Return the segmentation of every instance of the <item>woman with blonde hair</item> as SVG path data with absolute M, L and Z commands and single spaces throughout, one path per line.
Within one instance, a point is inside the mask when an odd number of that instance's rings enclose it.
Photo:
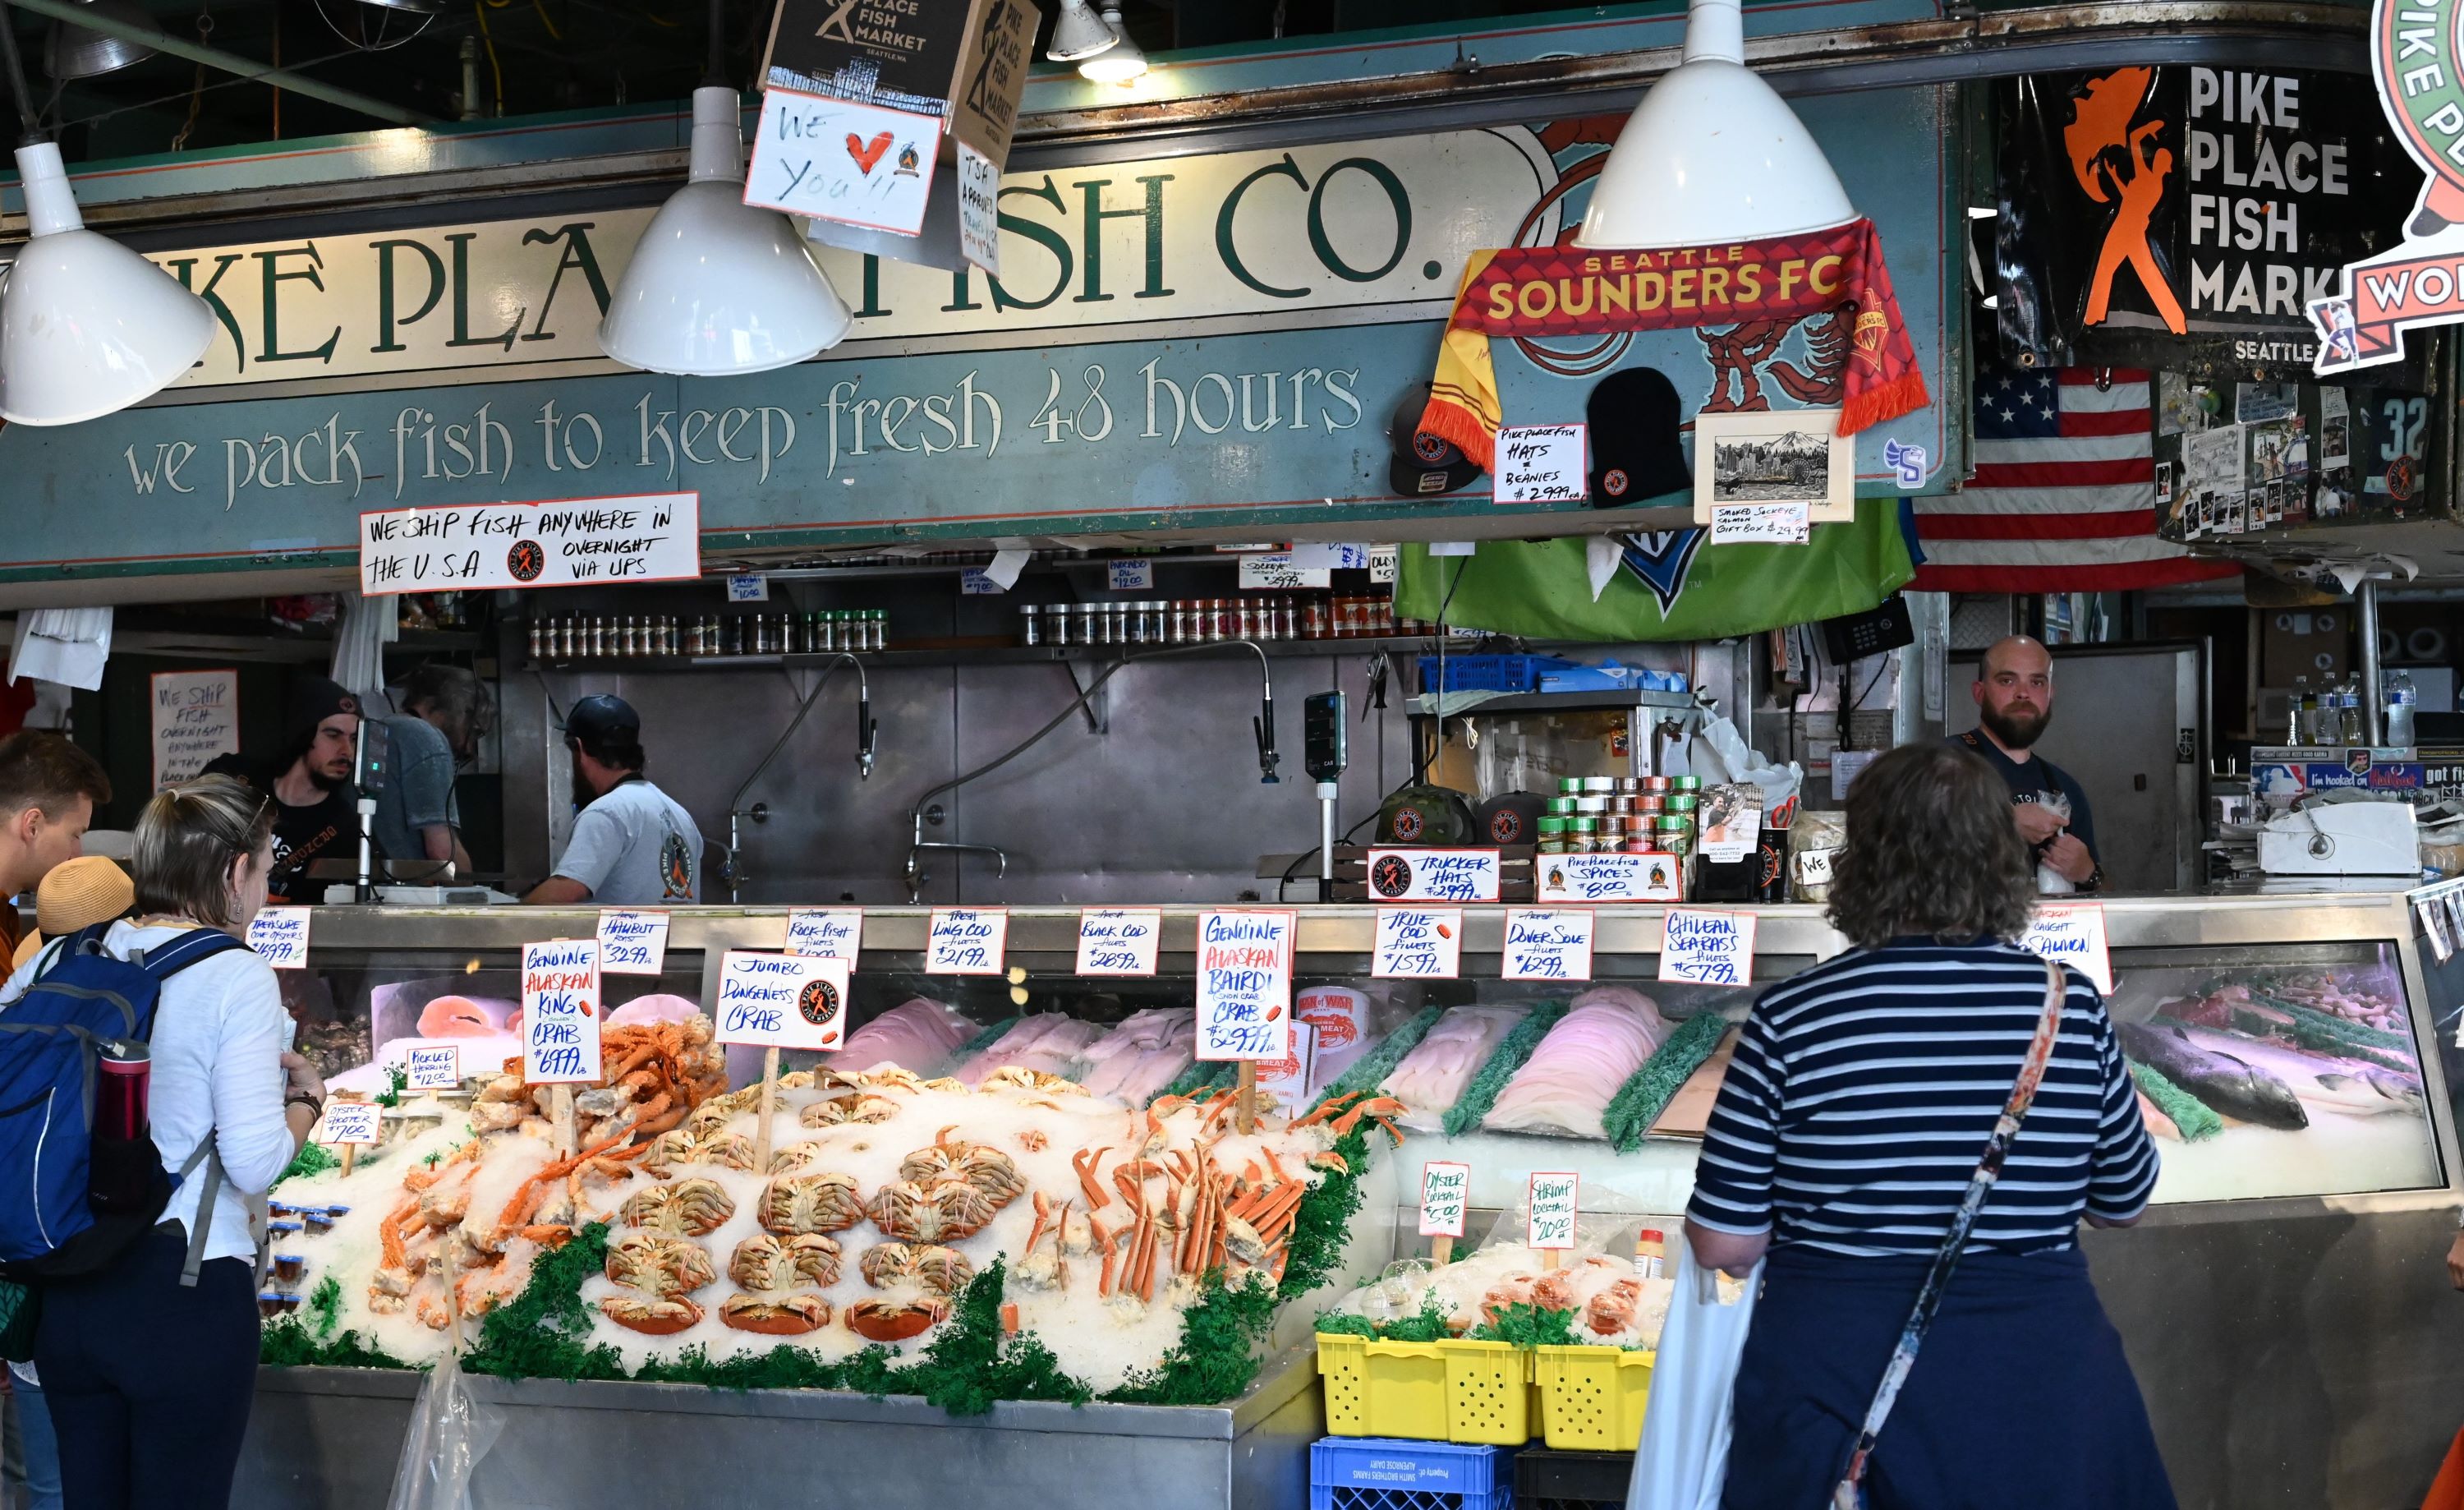
M 271 1188 L 322 1114 L 323 1087 L 304 1058 L 287 1051 L 290 1025 L 271 967 L 251 950 L 225 946 L 163 978 L 149 1042 L 151 1140 L 175 1186 L 160 1225 L 93 1275 L 45 1283 L 34 1356 L 58 1438 L 67 1510 L 219 1510 L 228 1504 L 254 1388 L 259 1323 L 250 1200 Z M 99 942 L 104 952 L 133 963 L 178 943 L 187 958 L 200 929 L 240 937 L 267 899 L 273 814 L 269 802 L 237 780 L 209 775 L 153 796 L 137 826 L 132 870 L 137 917 L 113 922 Z M 55 945 L 14 974 L 1 999 L 13 1003 L 61 951 Z
M 1767 1260 L 1737 1377 L 1723 1510 L 1802 1510 L 1852 1500 L 1881 1510 L 1991 1505 L 2096 1506 L 2100 1510 L 2171 1510 L 2175 1503 L 2137 1386 L 2074 1240 L 2079 1222 L 2118 1227 L 2139 1219 L 2159 1169 L 2111 1020 L 2094 985 L 2016 946 L 2035 908 L 2035 865 L 2011 815 L 2008 788 L 1977 755 L 1950 744 L 1893 749 L 1858 775 L 1847 795 L 1847 840 L 1835 867 L 1828 917 L 1854 947 L 1761 993 L 1749 1017 L 1706 1132 L 1685 1227 L 1698 1264 L 1742 1275 Z

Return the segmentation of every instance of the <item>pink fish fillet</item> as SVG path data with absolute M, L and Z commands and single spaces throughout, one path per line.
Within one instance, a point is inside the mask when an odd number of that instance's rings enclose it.
M 1196 1026 L 1194 1011 L 1184 1009 L 1152 1009 L 1133 1013 L 1084 1051 L 1070 1075 L 1092 1095 L 1114 1099 L 1133 1105 L 1142 1104 L 1172 1083 L 1194 1059 Z
M 1601 987 L 1581 994 L 1503 1091 L 1483 1124 L 1492 1130 L 1552 1130 L 1591 1139 L 1604 1138 L 1604 1109 L 1628 1078 L 1642 1066 L 1666 1036 L 1670 1027 L 1650 999 L 1627 987 Z
M 1013 1066 L 1062 1076 L 1078 1055 L 1109 1031 L 1102 1025 L 1085 1022 L 1060 1012 L 1046 1012 L 1023 1017 L 997 1041 L 959 1069 L 956 1077 L 974 1088 L 998 1069 Z
M 849 1034 L 841 1052 L 824 1057 L 822 1062 L 828 1067 L 853 1072 L 870 1069 L 887 1062 L 927 1077 L 936 1073 L 953 1053 L 979 1030 L 947 1004 L 917 996 L 869 1022 Z

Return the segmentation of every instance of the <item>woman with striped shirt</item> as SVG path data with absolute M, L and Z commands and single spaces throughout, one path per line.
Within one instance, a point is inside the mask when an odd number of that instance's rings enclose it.
M 1742 1275 L 1768 1253 L 1764 1282 L 1737 1378 L 1725 1510 L 1811 1510 L 1828 1503 L 1933 1258 L 1942 1246 L 2037 1030 L 2049 991 L 2046 966 L 2014 946 L 2035 903 L 2033 865 L 2010 817 L 2006 788 L 1975 754 L 1950 745 L 1908 745 L 1879 758 L 1852 786 L 1828 916 L 1856 947 L 1763 992 L 1748 1019 L 1707 1132 L 1685 1228 L 1698 1263 Z M 2091 1505 L 2101 1510 L 2172 1510 L 2174 1501 L 2135 1382 L 2073 1239 L 2077 1224 L 2128 1226 L 2144 1212 L 2159 1166 L 2101 996 L 2082 976 L 2067 971 L 2057 1033 L 2039 1086 L 1871 1456 L 1865 1485 L 1873 1510 Z

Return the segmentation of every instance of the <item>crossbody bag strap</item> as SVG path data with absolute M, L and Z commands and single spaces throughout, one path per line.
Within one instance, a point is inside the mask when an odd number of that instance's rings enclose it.
M 1934 1258 L 1869 1407 L 1858 1439 L 1832 1498 L 1833 1510 L 1859 1510 L 1864 1502 L 1862 1484 L 1877 1439 L 1905 1382 L 1983 1207 L 1998 1178 L 2021 1122 L 2033 1103 L 2057 1040 L 2065 985 L 2060 965 L 2048 961 L 2042 1011 L 2023 1063 L 1946 1236 Z

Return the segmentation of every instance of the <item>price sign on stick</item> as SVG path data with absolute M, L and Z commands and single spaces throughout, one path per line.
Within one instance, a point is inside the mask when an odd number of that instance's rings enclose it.
M 731 950 L 723 954 L 715 1014 L 715 1037 L 722 1043 L 835 1052 L 843 1043 L 849 962 L 841 958 Z
M 524 945 L 521 986 L 524 1049 L 524 1077 L 527 1084 L 592 1082 L 601 1077 L 601 970 L 598 944 L 594 941 L 557 941 Z
M 2093 980 L 2101 990 L 2110 995 L 2115 985 L 2108 949 L 2104 916 L 2099 903 L 2040 904 L 2029 929 L 2017 942 L 2027 951 L 2072 966 Z
M 375 1145 L 380 1140 L 381 1108 L 372 1102 L 345 1102 L 337 1100 L 328 1103 L 315 1141 L 328 1145 Z
M 1578 1201 L 1579 1174 L 1573 1172 L 1534 1172 L 1529 1176 L 1528 1247 L 1546 1252 L 1572 1250 L 1575 1245 L 1575 1224 Z
M 1743 987 L 1750 982 L 1753 940 L 1757 919 L 1752 913 L 1672 907 L 1665 916 L 1664 940 L 1657 977 L 1660 981 Z
M 786 953 L 833 958 L 854 962 L 861 947 L 864 914 L 860 908 L 801 909 L 791 911 L 787 919 Z
M 1587 909 L 1511 909 L 1507 913 L 1505 948 L 1500 976 L 1506 980 L 1586 981 L 1591 977 L 1595 913 Z
M 407 1089 L 424 1091 L 456 1089 L 461 1081 L 458 1045 L 447 1044 L 413 1044 L 406 1050 L 405 1065 Z
M 251 949 L 262 956 L 269 966 L 277 969 L 304 969 L 307 964 L 312 908 L 301 906 L 263 906 L 247 926 L 245 942 Z
M 1081 912 L 1075 968 L 1078 974 L 1150 977 L 1156 974 L 1160 929 L 1160 910 L 1089 909 Z
M 1464 1163 L 1428 1161 L 1423 1165 L 1418 1234 L 1463 1237 L 1466 1230 L 1470 1167 Z
M 1198 1037 L 1196 1057 L 1208 1060 L 1278 1060 L 1289 1053 L 1293 939 L 1296 915 L 1288 911 L 1223 911 L 1199 914 L 1196 992 Z
M 1381 978 L 1454 979 L 1459 975 L 1463 924 L 1461 908 L 1385 907 L 1378 910 L 1372 976 Z
M 662 973 L 671 918 L 666 912 L 609 909 L 600 912 L 597 930 L 603 973 L 653 976 Z
M 1003 972 L 1007 913 L 1001 909 L 935 909 L 931 913 L 925 971 L 932 974 L 996 975 Z

